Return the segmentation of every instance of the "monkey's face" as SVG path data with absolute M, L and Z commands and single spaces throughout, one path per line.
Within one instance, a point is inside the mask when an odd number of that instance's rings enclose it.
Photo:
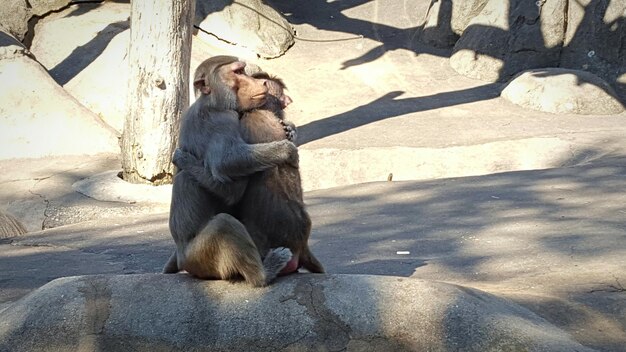
M 238 107 L 240 111 L 245 111 L 257 108 L 263 105 L 266 101 L 268 90 L 265 79 L 258 79 L 248 76 L 244 71 L 246 64 L 240 61 L 237 61 L 219 68 L 219 74 L 223 83 L 231 89 L 236 94 Z
M 229 110 L 245 111 L 257 108 L 261 106 L 265 103 L 267 94 L 267 88 L 265 84 L 266 79 L 259 79 L 246 75 L 245 70 L 246 64 L 231 56 L 215 56 L 206 60 L 201 64 L 197 68 L 194 75 L 194 84 L 196 99 L 202 95 L 210 99 L 204 101 L 214 108 Z
M 266 80 L 265 84 L 268 88 L 268 100 L 271 99 L 275 100 L 279 104 L 281 109 L 285 108 L 293 101 L 290 97 L 284 93 L 284 87 L 282 81 L 278 81 L 270 78 Z

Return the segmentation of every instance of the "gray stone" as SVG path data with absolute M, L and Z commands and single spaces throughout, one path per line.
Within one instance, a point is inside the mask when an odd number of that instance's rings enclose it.
M 560 67 L 589 71 L 599 76 L 617 88 L 622 99 L 626 102 L 626 83 L 617 81 L 620 76 L 626 76 L 626 8 L 623 0 L 592 1 L 588 0 L 569 1 L 567 24 L 564 47 L 561 58 Z
M 607 83 L 597 76 L 590 72 L 557 68 L 547 68 L 526 71 L 514 78 L 502 92 L 502 96 L 508 100 L 518 105 L 536 110 L 554 113 L 562 113 L 610 115 L 624 112 L 624 108 L 616 97 L 615 93 Z
M 472 18 L 479 14 L 486 4 L 488 0 L 471 0 L 463 1 L 441 0 L 432 0 L 426 15 L 426 20 L 424 26 L 422 39 L 426 42 L 437 47 L 452 47 L 456 42 L 467 26 Z
M 31 10 L 34 15 L 38 16 L 42 16 L 65 7 L 66 6 L 71 3 L 78 2 L 85 2 L 86 0 L 79 1 L 67 0 L 28 0 L 28 4 L 30 4 Z
M 25 228 L 13 215 L 0 211 L 0 239 L 22 235 L 27 232 Z
M 27 5 L 27 0 L 5 0 L 0 8 L 0 23 L 4 30 L 20 40 L 24 39 L 24 37 L 28 30 L 28 21 L 32 15 L 32 11 Z
M 10 33 L 19 39 L 20 41 L 24 39 L 29 29 L 27 24 L 33 16 L 42 16 L 52 11 L 58 10 L 68 5 L 72 0 L 5 0 L 0 8 L 0 24 Z
M 111 276 L 104 275 L 63 278 L 51 282 L 0 312 L 0 351 L 127 351 L 146 350 L 169 351 L 340 351 L 498 351 L 507 350 L 540 351 L 592 351 L 573 340 L 565 333 L 528 310 L 508 301 L 478 290 L 449 284 L 397 277 L 299 274 L 282 278 L 268 288 L 253 288 L 241 283 L 196 280 L 184 274 L 172 275 L 143 274 L 139 275 Z
M 198 1 L 196 5 L 196 16 L 195 23 L 200 29 L 197 35 L 211 44 L 219 46 L 239 46 L 252 51 L 264 58 L 272 58 L 280 56 L 294 43 L 295 32 L 290 24 L 276 11 L 259 0 L 242 0 L 234 2 L 226 0 Z
M 565 14 L 566 0 L 529 1 L 525 0 L 490 0 L 482 10 L 480 14 L 472 19 L 460 38 L 456 43 L 450 62 L 451 66 L 459 73 L 469 77 L 492 82 L 499 81 L 505 81 L 519 72 L 532 68 L 558 66 L 560 52 L 564 38 Z
M 0 25 L 0 60 L 7 59 L 11 59 L 17 56 L 30 55 L 29 50 L 25 47 L 23 43 L 19 41 L 16 37 L 7 31 Z
M 108 2 L 99 4 L 91 3 L 73 5 L 61 11 L 49 15 L 39 21 L 35 27 L 35 33 L 30 49 L 47 69 L 56 82 L 88 109 L 97 114 L 109 125 L 121 132 L 126 112 L 126 98 L 128 94 L 129 65 L 128 61 L 129 25 L 128 17 L 130 12 L 129 3 Z M 73 33 L 71 37 L 66 34 Z
M 79 103 L 57 84 L 40 64 L 27 55 L 23 48 L 6 40 L 10 44 L 1 49 L 5 52 L 4 59 L 0 59 L 0 120 L 2 124 L 0 131 L 0 139 L 12 148 L 0 148 L 0 159 L 8 159 L 22 157 L 39 157 L 57 154 L 62 155 L 93 154 L 103 152 L 119 152 L 116 133 L 102 122 L 98 117 Z M 8 52 L 13 56 L 7 58 Z

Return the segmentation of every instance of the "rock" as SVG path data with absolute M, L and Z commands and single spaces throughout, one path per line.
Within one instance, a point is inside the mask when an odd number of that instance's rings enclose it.
M 472 18 L 479 14 L 486 4 L 488 0 L 471 0 L 463 1 L 441 0 L 432 0 L 427 13 L 423 33 L 422 39 L 433 46 L 446 48 L 454 46 L 459 37 L 463 32 Z
M 126 99 L 128 93 L 129 65 L 128 61 L 129 27 L 128 19 L 130 8 L 128 3 L 107 2 L 100 4 L 90 3 L 73 5 L 61 11 L 49 15 L 39 21 L 35 27 L 35 34 L 32 41 L 31 50 L 38 59 L 48 70 L 55 81 L 87 108 L 98 115 L 108 124 L 121 133 L 126 113 Z M 81 16 L 72 16 L 71 13 L 81 13 Z M 70 38 L 66 34 L 76 32 Z
M 126 104 L 129 72 L 127 51 L 129 43 L 128 17 L 130 13 L 130 5 L 126 2 L 115 2 L 107 1 L 100 4 L 91 3 L 75 4 L 57 13 L 51 14 L 40 20 L 36 25 L 31 50 L 51 74 L 53 78 L 86 107 L 95 113 L 118 132 L 122 131 L 127 109 Z M 209 45 L 197 36 L 207 36 L 202 32 L 193 38 L 192 55 L 192 75 L 196 65 L 208 57 L 218 53 L 215 47 Z M 198 12 L 222 10 L 227 5 L 212 1 L 197 1 Z M 245 20 L 240 17 L 250 11 L 240 11 L 245 3 L 237 2 L 229 6 L 232 10 L 220 12 L 220 16 L 232 15 L 236 19 Z M 280 39 L 279 34 L 261 33 L 267 42 Z M 267 19 L 260 22 L 264 29 L 269 27 Z M 76 28 L 82 28 L 69 38 L 66 33 L 73 32 Z M 247 33 L 235 31 L 250 40 Z M 291 29 L 288 23 L 281 18 L 287 28 Z M 233 51 L 233 46 L 228 43 L 229 51 Z M 71 13 L 80 13 L 80 16 L 72 16 Z M 205 15 L 197 18 L 198 24 Z M 260 8 L 269 8 L 263 4 Z M 280 16 L 274 12 L 274 17 Z M 213 43 L 218 41 L 213 37 Z M 220 27 L 220 31 L 227 32 Z
M 5 238 L 17 236 L 27 233 L 27 231 L 25 228 L 13 215 L 0 211 L 0 239 Z
M 519 72 L 532 68 L 557 66 L 559 62 L 560 52 L 564 38 L 565 14 L 566 0 L 527 1 L 523 0 L 489 0 L 478 16 L 473 18 L 457 42 L 450 60 L 451 66 L 459 73 L 469 77 L 491 82 L 507 80 Z
M 125 181 L 118 177 L 120 170 L 112 170 L 85 178 L 72 184 L 72 189 L 93 199 L 107 202 L 142 203 L 152 203 L 169 204 L 171 200 L 172 185 L 165 185 L 155 186 L 144 184 L 132 184 Z
M 226 0 L 216 0 L 208 1 L 197 1 L 195 23 L 199 28 L 198 37 L 218 47 L 237 45 L 252 51 L 262 58 L 274 58 L 282 55 L 294 42 L 295 31 L 282 15 L 259 0 L 242 0 L 234 2 Z
M 138 350 L 179 351 L 324 351 L 333 350 L 366 351 L 498 351 L 506 350 L 537 351 L 591 351 L 573 340 L 565 333 L 528 310 L 508 301 L 478 290 L 449 284 L 396 277 L 372 276 L 298 274 L 282 278 L 268 288 L 253 288 L 243 283 L 196 280 L 185 274 L 168 275 L 145 274 L 137 275 L 109 276 L 105 275 L 73 277 L 54 280 L 0 312 L 0 350 L 23 351 L 134 351 Z
M 624 111 L 624 107 L 617 99 L 613 90 L 607 83 L 597 76 L 589 72 L 557 68 L 546 68 L 526 71 L 515 77 L 502 92 L 502 97 L 518 105 L 536 110 L 555 113 L 593 114 L 602 115 L 618 114 Z
M 622 101 L 626 101 L 626 84 L 618 82 L 619 76 L 626 75 L 626 14 L 623 0 L 592 1 L 588 0 L 569 1 L 566 35 L 560 65 L 561 67 L 592 72 L 618 88 L 622 87 L 621 95 Z
M 8 34 L 0 32 L 0 93 L 0 120 L 2 124 L 0 131 L 0 140 L 12 147 L 0 149 L 0 159 L 7 159 L 23 157 L 40 157 L 50 155 L 64 155 L 93 154 L 103 152 L 119 152 L 116 132 L 109 128 L 95 115 L 79 103 L 56 83 L 38 62 L 29 57 L 28 53 L 20 43 L 12 40 Z
M 0 22 L 7 31 L 22 41 L 25 37 L 28 30 L 28 21 L 34 16 L 42 16 L 52 11 L 58 10 L 68 5 L 72 0 L 6 0 L 0 8 Z
M 30 55 L 29 50 L 14 36 L 5 30 L 0 27 L 0 60 L 7 59 L 12 59 L 16 57 L 26 56 Z
M 32 17 L 32 12 L 27 5 L 27 0 L 6 0 L 0 8 L 0 23 L 4 30 L 17 38 L 21 41 L 25 36 L 28 30 L 28 20 Z
M 72 2 L 85 2 L 89 0 L 82 0 L 77 1 L 69 0 L 28 0 L 32 13 L 37 16 L 42 16 L 49 13 L 60 9 L 66 6 Z

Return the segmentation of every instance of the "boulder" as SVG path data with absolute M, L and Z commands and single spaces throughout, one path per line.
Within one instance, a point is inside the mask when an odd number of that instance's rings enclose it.
M 87 108 L 98 115 L 108 124 L 121 133 L 126 115 L 126 98 L 128 94 L 129 66 L 127 53 L 130 35 L 128 18 L 130 11 L 129 3 L 106 2 L 101 4 L 89 3 L 73 5 L 61 11 L 49 15 L 39 21 L 35 27 L 35 32 L 30 49 L 37 58 L 48 70 L 51 76 L 71 95 Z M 73 13 L 80 13 L 80 16 L 72 16 Z M 70 38 L 66 33 L 74 33 Z
M 581 0 L 577 1 L 569 1 L 566 35 L 560 62 L 560 67 L 589 71 L 597 75 L 618 88 L 622 99 L 626 102 L 626 84 L 617 82 L 620 76 L 626 76 L 626 14 L 623 0 L 612 0 L 602 1 Z
M 261 0 L 242 0 L 234 2 L 227 0 L 214 0 L 210 1 L 198 1 L 196 5 L 196 16 L 195 23 L 199 28 L 198 37 L 213 45 L 220 47 L 229 46 L 239 46 L 252 51 L 262 58 L 274 58 L 282 55 L 294 43 L 295 31 L 282 15 L 269 6 L 264 4 Z
M 5 0 L 0 8 L 0 22 L 6 31 L 17 37 L 21 42 L 25 37 L 28 30 L 28 23 L 31 18 L 35 16 L 42 16 L 52 11 L 58 10 L 68 5 L 72 0 Z
M 536 110 L 554 113 L 594 114 L 603 115 L 618 114 L 624 112 L 624 108 L 617 98 L 612 88 L 603 80 L 590 72 L 558 68 L 544 68 L 525 71 L 511 80 L 502 92 L 501 96 L 520 106 Z
M 73 277 L 54 280 L 0 312 L 0 350 L 23 351 L 265 351 L 482 351 L 591 351 L 573 340 L 565 333 L 528 310 L 508 301 L 478 290 L 449 284 L 397 277 L 299 274 L 281 278 L 271 286 L 264 288 L 253 288 L 243 283 L 198 280 L 185 275 L 142 274 L 138 275 L 110 276 L 105 275 Z
M 564 37 L 566 0 L 527 1 L 523 0 L 489 0 L 478 16 L 473 18 L 455 45 L 450 61 L 451 66 L 462 75 L 490 82 L 506 81 L 516 74 L 527 69 L 554 66 L 558 65 Z
M 127 109 L 126 104 L 129 72 L 127 51 L 129 43 L 129 21 L 130 5 L 126 2 L 114 2 L 109 1 L 102 3 L 84 3 L 72 5 L 65 9 L 42 18 L 36 25 L 31 50 L 37 58 L 49 71 L 52 77 L 70 94 L 86 107 L 95 113 L 118 132 L 122 131 Z M 206 18 L 212 21 L 226 21 L 233 26 L 250 26 L 249 19 L 259 15 L 255 12 L 247 18 L 242 17 L 251 12 L 245 2 L 237 2 L 226 7 L 227 1 L 203 1 L 197 1 L 197 13 L 196 20 L 198 24 Z M 263 16 L 255 19 L 263 30 L 250 35 L 252 29 L 248 28 L 246 33 L 234 28 L 229 29 L 218 26 L 211 30 L 224 34 L 226 39 L 234 43 L 234 39 L 228 37 L 236 34 L 248 43 L 254 38 L 262 38 L 266 43 L 258 47 L 264 50 L 274 50 L 272 55 L 281 55 L 287 46 L 285 39 L 277 32 L 288 33 L 283 29 L 277 27 Z M 193 39 L 192 54 L 192 74 L 196 65 L 208 57 L 221 52 L 213 46 L 225 43 L 200 31 Z M 259 4 L 250 4 L 267 13 L 273 13 L 271 19 L 292 31 L 291 26 L 278 14 L 269 7 Z M 284 50 L 280 52 L 272 45 L 284 43 Z M 242 51 L 230 44 L 226 44 L 230 52 L 235 51 Z M 204 39 L 211 41 L 215 45 L 208 45 Z M 293 44 L 293 37 L 288 35 L 289 40 Z M 71 32 L 76 32 L 71 37 L 66 36 Z M 71 15 L 80 12 L 80 17 Z
M 30 56 L 28 52 L 18 40 L 7 33 L 0 31 L 0 93 L 0 125 L 0 140 L 11 148 L 0 149 L 0 159 L 7 159 L 25 157 L 41 157 L 49 155 L 69 155 L 92 154 L 104 152 L 119 152 L 116 133 L 102 122 L 97 116 L 83 106 L 58 85 L 41 65 Z
M 17 236 L 24 234 L 27 232 L 26 228 L 11 214 L 0 211 L 0 239 Z
M 463 32 L 472 18 L 479 14 L 486 4 L 488 0 L 469 0 L 463 1 L 441 0 L 432 0 L 427 13 L 423 31 L 422 39 L 427 43 L 437 47 L 442 47 L 446 48 L 454 46 L 459 37 Z
M 17 38 L 21 41 L 25 36 L 28 30 L 28 21 L 32 16 L 32 12 L 27 5 L 27 0 L 6 0 L 0 8 L 0 24 L 4 30 Z

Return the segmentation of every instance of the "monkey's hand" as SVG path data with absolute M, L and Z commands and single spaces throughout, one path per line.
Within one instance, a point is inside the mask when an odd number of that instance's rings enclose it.
M 292 141 L 290 142 L 295 142 L 295 141 L 297 137 L 297 129 L 294 123 L 290 122 L 292 121 L 279 120 L 280 123 L 283 127 L 287 140 Z
M 174 153 L 172 162 L 178 169 L 182 170 L 186 170 L 191 168 L 195 166 L 201 166 L 202 164 L 201 160 L 197 159 L 193 154 L 186 152 L 179 148 L 177 148 Z
M 285 143 L 286 150 L 285 150 L 287 154 L 285 160 L 288 165 L 290 165 L 295 168 L 299 168 L 299 157 L 298 150 L 296 146 L 296 145 L 289 141 L 285 140 L 286 141 L 280 141 Z

